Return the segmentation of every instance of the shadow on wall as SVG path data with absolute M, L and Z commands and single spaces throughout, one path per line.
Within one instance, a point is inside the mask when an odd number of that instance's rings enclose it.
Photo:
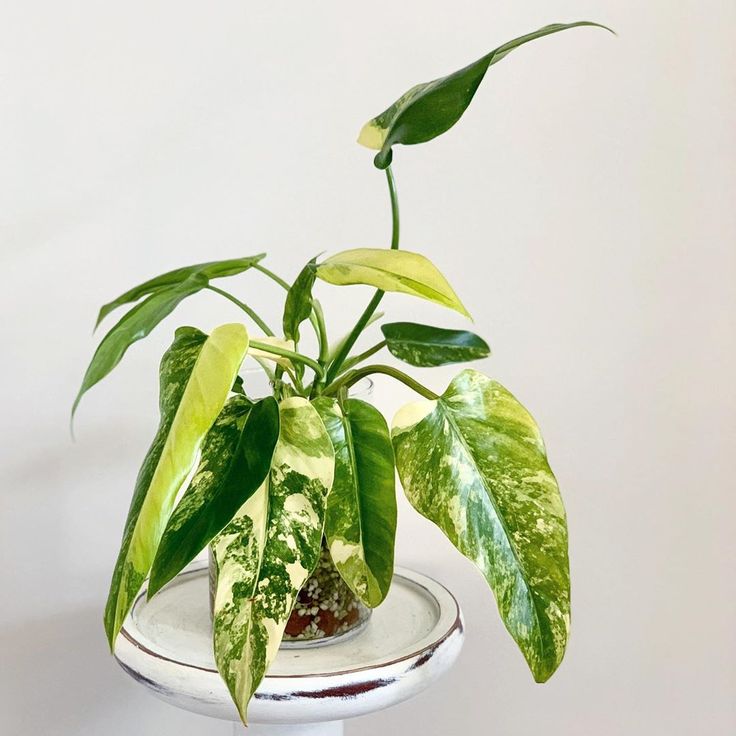
M 89 608 L 0 630 L 0 649 L 3 665 L 0 674 L 1 705 L 0 710 L 0 732 L 7 735 L 42 734 L 46 736 L 116 736 L 133 732 L 140 736 L 155 735 L 187 736 L 231 734 L 230 724 L 211 722 L 192 714 L 185 713 L 159 702 L 126 677 L 108 653 L 102 632 L 100 612 L 97 608 Z

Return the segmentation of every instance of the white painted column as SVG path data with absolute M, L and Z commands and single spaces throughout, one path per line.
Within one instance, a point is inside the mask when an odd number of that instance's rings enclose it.
M 332 721 L 328 722 L 303 724 L 251 724 L 247 729 L 240 724 L 234 724 L 233 736 L 344 736 L 344 721 Z

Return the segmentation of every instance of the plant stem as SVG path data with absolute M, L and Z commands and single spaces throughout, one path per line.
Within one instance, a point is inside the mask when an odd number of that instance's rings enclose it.
M 319 363 L 324 366 L 328 360 L 329 352 L 329 346 L 325 321 L 323 310 L 320 303 L 317 299 L 313 299 L 313 308 L 317 323 L 319 344 Z
M 251 267 L 261 272 L 269 278 L 278 284 L 287 291 L 290 289 L 290 285 L 286 281 L 270 270 L 258 262 Z
M 274 334 L 265 321 L 250 307 L 236 298 L 232 294 L 212 285 L 208 285 L 206 288 L 226 298 L 246 313 L 260 328 L 267 336 L 273 336 Z
M 342 372 L 346 372 L 346 371 L 370 357 L 381 350 L 382 348 L 386 346 L 386 340 L 383 340 L 361 353 L 353 357 L 349 357 L 343 364 Z
M 354 344 L 372 317 L 384 295 L 383 290 L 377 290 L 353 329 L 343 344 L 329 367 L 325 383 L 329 384 L 339 373 L 342 365 Z M 385 169 L 388 184 L 392 217 L 392 227 L 391 250 L 399 249 L 400 227 L 400 222 L 397 189 L 390 165 Z
M 325 395 L 332 395 L 338 393 L 343 387 L 348 388 L 365 376 L 377 373 L 387 375 L 403 383 L 424 397 L 431 400 L 436 400 L 440 398 L 439 396 L 429 389 L 398 369 L 388 366 L 377 364 L 353 370 L 345 374 L 326 389 Z
M 311 368 L 320 377 L 324 377 L 324 369 L 318 362 L 302 354 L 277 346 L 255 340 L 250 340 L 250 347 L 276 355 L 288 358 L 293 362 L 301 363 Z

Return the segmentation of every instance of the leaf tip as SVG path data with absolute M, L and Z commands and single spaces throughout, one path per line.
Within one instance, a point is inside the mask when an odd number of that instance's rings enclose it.
M 367 148 L 375 150 L 380 150 L 385 142 L 386 130 L 378 126 L 374 120 L 371 120 L 363 126 L 360 131 L 357 140 L 359 144 Z

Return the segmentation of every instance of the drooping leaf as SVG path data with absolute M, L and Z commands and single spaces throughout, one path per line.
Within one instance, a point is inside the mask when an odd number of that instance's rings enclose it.
M 187 490 L 172 513 L 160 542 L 152 567 L 148 589 L 148 598 L 152 596 L 179 573 L 232 519 L 236 512 L 261 485 L 270 470 L 274 450 L 279 434 L 279 411 L 277 401 L 272 397 L 264 398 L 254 404 L 239 395 L 230 399 L 203 442 L 199 466 Z
M 412 365 L 420 367 L 431 367 L 471 361 L 486 357 L 491 353 L 487 343 L 477 335 L 468 331 L 439 328 L 410 322 L 398 322 L 382 325 L 381 329 L 386 340 L 386 346 L 393 356 Z
M 469 314 L 443 275 L 427 258 L 419 254 L 402 250 L 360 248 L 341 252 L 327 259 L 317 267 L 317 276 L 326 282 L 337 285 L 352 285 L 361 284 L 375 287 L 384 291 L 399 292 L 417 296 L 453 309 L 468 317 Z
M 436 401 L 419 401 L 403 407 L 394 418 L 392 434 L 399 476 L 409 501 L 419 512 L 439 526 L 456 548 L 477 565 L 494 592 L 502 619 L 524 655 L 537 682 L 547 681 L 561 662 L 568 637 L 570 614 L 570 588 L 566 518 L 558 486 L 547 460 L 543 441 L 533 418 L 505 388 L 475 370 L 464 370 L 453 380 L 444 394 Z
M 344 403 L 345 413 L 335 399 L 320 397 L 313 402 L 323 420 L 335 450 L 335 478 L 327 503 L 325 534 L 333 562 L 350 589 L 368 606 L 377 607 L 387 595 L 393 575 L 394 549 L 397 512 L 395 490 L 395 471 L 392 445 L 385 419 L 375 407 L 358 399 L 349 399 Z
M 472 100 L 489 67 L 502 59 L 514 49 L 530 41 L 565 30 L 582 26 L 590 26 L 609 29 L 597 23 L 582 21 L 568 24 L 552 24 L 508 42 L 467 66 L 447 76 L 414 86 L 392 104 L 389 108 L 367 123 L 361 130 L 358 141 L 362 145 L 379 151 L 373 163 L 380 169 L 385 169 L 391 162 L 393 144 L 417 144 L 429 141 L 450 129 L 460 119 Z
M 85 374 L 79 391 L 72 408 L 73 415 L 84 393 L 110 373 L 118 364 L 129 347 L 135 342 L 145 337 L 184 299 L 202 289 L 207 283 L 206 277 L 201 274 L 193 274 L 184 281 L 169 288 L 162 289 L 153 293 L 125 314 L 104 337 L 94 354 Z
M 192 275 L 201 274 L 206 280 L 217 278 L 232 276 L 247 270 L 264 258 L 266 254 L 262 253 L 254 256 L 202 263 L 176 269 L 153 278 L 131 289 L 102 307 L 99 313 L 95 327 L 97 327 L 108 314 L 124 304 L 134 302 L 147 295 L 168 287 L 183 283 Z M 202 281 L 203 285 L 207 285 L 207 281 Z
M 211 545 L 217 566 L 217 581 L 214 612 L 214 646 L 216 662 L 244 722 L 248 703 L 276 654 L 298 592 L 315 568 L 319 558 L 324 524 L 325 502 L 333 481 L 334 455 L 330 439 L 316 410 L 305 398 L 291 397 L 280 403 L 281 432 L 272 461 L 271 472 L 260 488 L 245 503 Z
M 300 338 L 299 328 L 302 322 L 308 319 L 312 310 L 312 290 L 316 276 L 315 270 L 316 258 L 314 258 L 304 267 L 288 291 L 285 303 L 283 318 L 283 328 L 285 337 L 298 343 Z
M 242 324 L 226 324 L 214 329 L 209 337 L 192 328 L 180 328 L 172 345 L 162 359 L 160 374 L 160 424 L 152 445 L 145 458 L 138 476 L 112 580 L 105 613 L 105 627 L 111 648 L 137 594 L 149 571 L 179 488 L 192 468 L 202 440 L 221 411 L 248 347 L 248 335 Z

